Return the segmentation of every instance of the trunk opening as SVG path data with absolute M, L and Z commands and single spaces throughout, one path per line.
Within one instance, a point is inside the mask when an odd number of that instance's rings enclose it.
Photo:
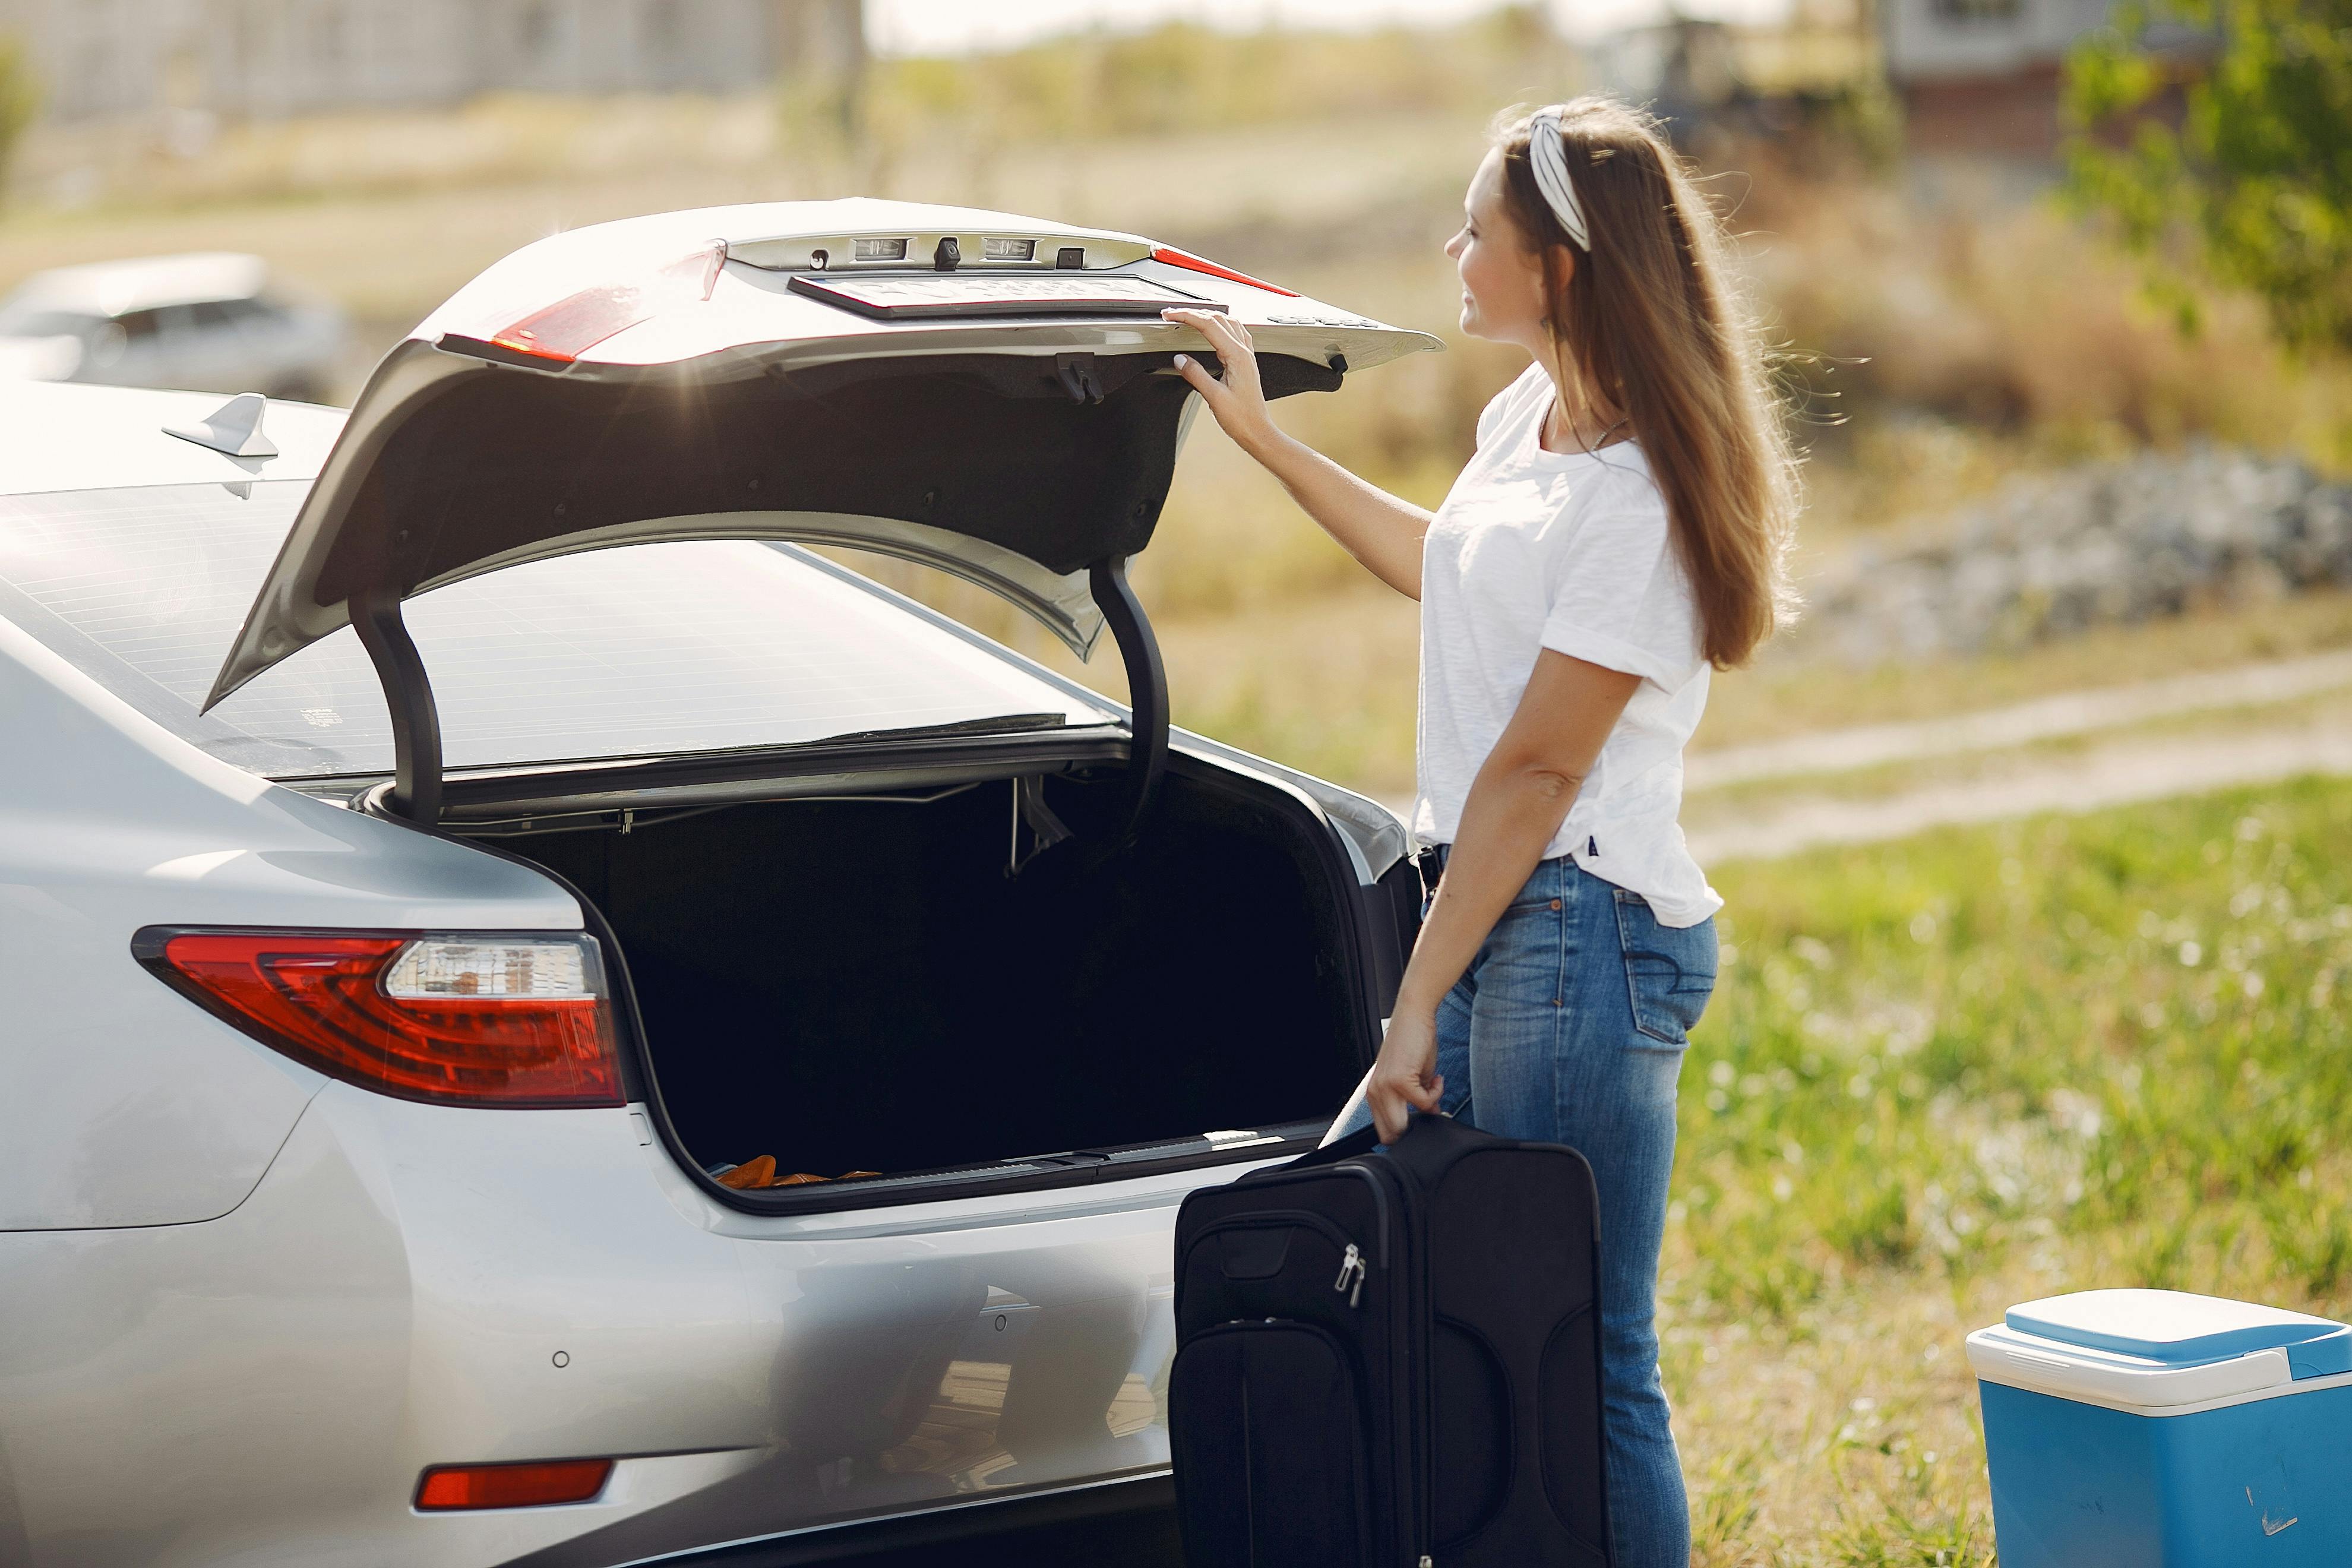
M 993 779 L 916 799 L 841 798 L 747 803 L 657 822 L 499 837 L 498 847 L 560 873 L 598 907 L 625 954 L 659 1101 L 688 1163 L 706 1168 L 772 1156 L 777 1176 L 877 1172 L 881 1177 L 753 1191 L 753 1201 L 782 1192 L 833 1206 L 944 1196 L 943 1184 L 1085 1181 L 1152 1163 L 1271 1156 L 1281 1144 L 1203 1138 L 1228 1130 L 1311 1140 L 1336 1112 L 1377 1043 L 1376 1001 L 1359 947 L 1357 889 L 1328 827 L 1287 796 L 1223 770 L 1175 758 L 1135 841 L 1116 848 L 1132 804 L 1123 768 Z M 1006 875 L 1014 850 L 1029 856 L 1052 817 L 1074 835 Z M 1021 790 L 1033 808 L 1014 826 Z

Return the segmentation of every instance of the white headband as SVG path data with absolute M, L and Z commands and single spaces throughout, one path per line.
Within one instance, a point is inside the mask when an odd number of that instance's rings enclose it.
M 1537 183 L 1551 210 L 1578 247 L 1591 251 L 1587 225 L 1569 174 L 1559 113 L 1547 110 L 1537 114 L 1529 123 L 1529 160 Z

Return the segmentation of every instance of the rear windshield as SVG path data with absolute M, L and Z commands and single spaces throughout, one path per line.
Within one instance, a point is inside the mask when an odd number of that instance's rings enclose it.
M 1051 713 L 1082 725 L 1108 716 L 794 555 L 758 543 L 715 542 L 627 546 L 524 565 L 436 590 L 411 602 L 406 616 L 436 687 L 449 767 L 485 766 L 799 743 L 856 731 Z M 394 762 L 388 716 L 373 668 L 352 631 L 344 629 L 288 658 L 200 719 L 197 710 L 309 489 L 307 480 L 158 487 L 0 497 L 0 613 L 152 717 L 221 759 L 279 779 L 388 773 Z

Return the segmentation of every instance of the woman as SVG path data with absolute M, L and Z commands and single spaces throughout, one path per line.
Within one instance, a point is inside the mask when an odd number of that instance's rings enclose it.
M 1535 362 L 1481 414 L 1475 454 L 1434 516 L 1370 486 L 1280 431 L 1269 418 L 1245 329 L 1212 311 L 1166 311 L 1207 335 L 1224 368 L 1222 380 L 1185 356 L 1175 363 L 1226 432 L 1370 572 L 1423 605 L 1415 832 L 1442 867 L 1375 1065 L 1334 1133 L 1371 1121 L 1391 1142 L 1412 1113 L 1444 1110 L 1503 1136 L 1570 1144 L 1591 1162 L 1600 1195 L 1609 1500 L 1620 1568 L 1685 1568 L 1690 1549 L 1687 1504 L 1656 1363 L 1654 1296 L 1674 1144 L 1675 1085 L 1687 1035 L 1714 987 L 1717 897 L 1688 854 L 1677 823 L 1684 749 L 1704 709 L 1710 669 L 1742 664 L 1784 613 L 1782 563 L 1796 502 L 1792 462 L 1748 317 L 1727 284 L 1720 225 L 1647 116 L 1602 99 L 1500 120 L 1446 252 L 1458 262 L 1465 332 L 1525 348 Z

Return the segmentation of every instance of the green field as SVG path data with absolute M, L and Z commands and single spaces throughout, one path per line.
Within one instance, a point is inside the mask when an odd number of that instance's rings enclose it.
M 2228 1295 L 2340 1317 L 2352 1304 L 2352 1160 L 2341 1135 L 2352 1090 L 2352 1026 L 2337 997 L 2352 972 L 2352 785 L 2308 781 L 2079 816 L 2054 816 L 1719 870 L 1726 966 L 1681 1079 L 1681 1138 L 1664 1283 L 1667 1380 L 1695 1487 L 1703 1564 L 1959 1564 L 1992 1560 L 1982 1448 L 1960 1339 L 2014 1301 L 2069 1289 L 2141 1284 Z

